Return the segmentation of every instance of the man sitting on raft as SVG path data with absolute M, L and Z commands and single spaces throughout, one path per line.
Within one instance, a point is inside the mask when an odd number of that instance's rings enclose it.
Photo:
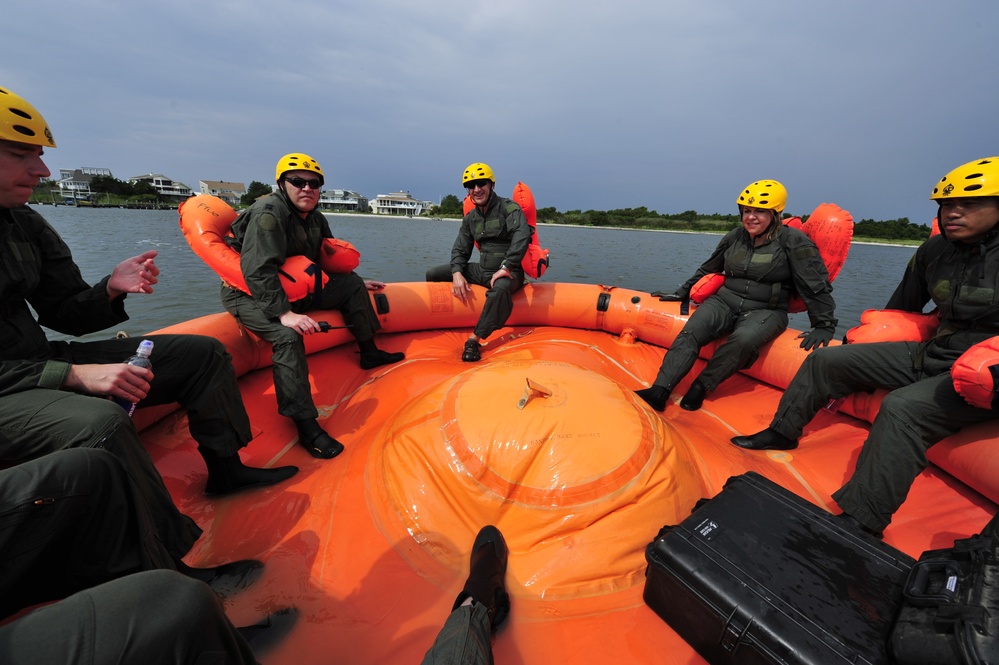
M 843 345 L 818 351 L 807 358 L 784 393 L 769 428 L 755 434 L 731 439 L 735 445 L 752 450 L 786 450 L 796 448 L 804 427 L 829 400 L 881 387 L 889 390 L 873 423 L 850 480 L 832 496 L 847 517 L 869 532 L 880 535 L 904 500 L 914 480 L 927 465 L 926 449 L 965 426 L 997 418 L 997 412 L 970 405 L 955 389 L 949 370 L 968 348 L 999 334 L 999 156 L 962 164 L 941 179 L 929 198 L 938 202 L 939 235 L 930 237 L 916 251 L 886 308 L 920 313 L 931 300 L 938 309 L 941 320 L 933 337 L 927 342 L 885 342 Z
M 149 503 L 163 506 L 163 533 L 175 533 L 179 550 L 197 538 L 194 522 L 174 511 L 172 501 L 127 412 L 107 397 L 147 406 L 177 402 L 188 410 L 189 429 L 207 466 L 206 493 L 220 495 L 281 482 L 298 472 L 295 466 L 266 469 L 243 466 L 238 453 L 252 438 L 249 419 L 241 399 L 230 357 L 218 339 L 194 335 L 153 335 L 155 371 L 124 362 L 136 351 L 136 340 L 114 339 L 82 342 L 48 341 L 43 326 L 74 336 L 103 330 L 128 319 L 124 305 L 128 294 L 151 294 L 159 274 L 153 250 L 120 262 L 105 279 L 92 286 L 83 279 L 67 244 L 42 216 L 26 205 L 35 185 L 50 173 L 42 158 L 44 150 L 56 145 L 45 120 L 35 108 L 18 95 L 0 87 L 0 244 L 5 259 L 0 263 L 0 447 L 0 462 L 17 463 L 65 448 L 98 447 L 113 451 L 125 464 Z
M 307 313 L 319 309 L 335 309 L 341 312 L 360 349 L 360 365 L 364 370 L 402 361 L 405 356 L 400 352 L 392 353 L 379 349 L 374 340 L 375 333 L 381 327 L 367 292 L 384 288 L 385 283 L 363 279 L 354 272 L 329 274 L 327 283 L 321 290 L 293 303 L 289 301 L 281 284 L 278 271 L 289 256 L 302 255 L 318 266 L 323 238 L 333 238 L 327 219 L 317 208 L 324 177 L 319 163 L 304 153 L 292 153 L 281 157 L 276 166 L 277 191 L 259 199 L 233 222 L 231 247 L 240 253 L 240 267 L 252 295 L 222 284 L 222 305 L 244 326 L 272 344 L 273 375 L 279 413 L 294 420 L 301 444 L 316 458 L 331 459 L 343 451 L 343 445 L 321 428 L 317 421 L 318 412 L 312 397 L 303 335 L 321 332 L 320 324 Z
M 472 293 L 469 283 L 487 287 L 486 298 L 481 314 L 472 334 L 464 344 L 462 360 L 466 362 L 478 362 L 481 358 L 480 344 L 494 331 L 504 326 L 512 311 L 512 296 L 526 281 L 521 265 L 531 239 L 532 230 L 518 203 L 495 195 L 495 180 L 492 169 L 484 163 L 473 163 L 464 171 L 462 180 L 474 207 L 462 220 L 458 235 L 453 245 L 450 264 L 433 267 L 426 272 L 427 282 L 452 282 L 452 294 L 464 304 Z M 468 263 L 472 250 L 477 244 L 480 254 L 480 263 Z

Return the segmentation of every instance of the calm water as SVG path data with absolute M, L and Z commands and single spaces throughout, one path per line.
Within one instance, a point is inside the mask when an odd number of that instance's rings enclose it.
M 199 316 L 221 311 L 217 276 L 191 251 L 180 231 L 176 211 L 141 211 L 40 206 L 36 208 L 48 219 L 70 246 L 85 278 L 92 283 L 106 276 L 117 262 L 152 248 L 159 252 L 160 281 L 153 295 L 129 295 L 126 307 L 131 319 L 118 327 L 133 336 Z M 716 246 L 720 236 L 712 235 L 542 225 L 539 230 L 542 244 L 552 250 L 552 265 L 542 281 L 606 284 L 643 291 L 672 289 L 687 279 Z M 329 217 L 334 234 L 353 243 L 362 254 L 361 275 L 386 282 L 423 280 L 426 267 L 447 262 L 458 225 L 456 221 L 339 215 Z M 834 286 L 839 322 L 837 337 L 856 324 L 863 309 L 884 306 L 915 248 L 855 244 Z M 809 327 L 806 313 L 792 315 L 791 326 L 802 329 Z

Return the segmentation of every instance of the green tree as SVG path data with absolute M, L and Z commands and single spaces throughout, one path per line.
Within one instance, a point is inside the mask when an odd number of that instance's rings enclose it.
M 537 220 L 551 222 L 558 220 L 560 215 L 555 207 L 546 207 L 537 209 Z
M 132 186 L 128 183 L 117 179 L 111 176 L 96 175 L 91 178 L 90 185 L 91 191 L 95 193 L 104 193 L 125 196 L 132 194 Z
M 439 206 L 438 205 L 435 213 L 443 215 L 461 215 L 463 212 L 463 206 L 461 201 L 456 195 L 448 194 L 443 197 Z
M 147 197 L 152 196 L 154 200 L 158 200 L 159 196 L 158 192 L 148 180 L 142 180 L 131 184 L 131 188 L 130 195 L 140 197 Z
M 251 181 L 246 193 L 240 199 L 241 205 L 248 206 L 252 204 L 259 197 L 272 193 L 273 189 L 270 185 L 257 181 Z

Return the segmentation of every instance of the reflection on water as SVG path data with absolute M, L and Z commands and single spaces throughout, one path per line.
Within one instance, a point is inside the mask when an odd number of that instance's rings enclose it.
M 85 278 L 92 283 L 107 275 L 117 262 L 152 248 L 159 252 L 160 281 L 153 295 L 129 295 L 127 309 L 132 319 L 119 327 L 134 336 L 191 318 L 221 311 L 217 276 L 190 250 L 179 229 L 177 212 L 37 206 L 37 210 L 45 216 L 69 244 Z M 643 291 L 674 288 L 689 277 L 717 245 L 718 235 L 542 225 L 539 229 L 542 244 L 552 250 L 552 264 L 542 281 L 606 284 Z M 459 227 L 456 221 L 345 215 L 329 216 L 334 235 L 352 242 L 362 254 L 361 275 L 384 281 L 422 281 L 427 267 L 449 262 L 451 245 Z M 855 244 L 834 287 L 839 322 L 838 337 L 858 322 L 862 310 L 884 306 L 915 248 Z M 791 315 L 791 326 L 804 329 L 809 327 L 806 313 Z

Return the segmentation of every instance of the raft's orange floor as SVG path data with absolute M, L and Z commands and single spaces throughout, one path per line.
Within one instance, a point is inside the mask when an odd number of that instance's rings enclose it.
M 729 437 L 765 428 L 781 393 L 742 374 L 729 380 L 696 412 L 683 411 L 675 402 L 687 390 L 685 380 L 662 416 L 651 411 L 631 391 L 652 381 L 664 351 L 656 346 L 624 341 L 606 333 L 546 327 L 516 327 L 494 334 L 479 364 L 460 363 L 459 354 L 469 329 L 380 335 L 381 348 L 406 351 L 405 362 L 367 372 L 358 369 L 354 343 L 310 355 L 310 369 L 321 421 L 347 448 L 333 461 L 314 460 L 297 443 L 291 422 L 277 415 L 270 369 L 252 371 L 240 380 L 256 437 L 241 457 L 252 466 L 299 465 L 299 475 L 279 486 L 215 501 L 203 498 L 204 472 L 181 411 L 144 430 L 143 437 L 177 504 L 206 530 L 187 560 L 196 566 L 242 558 L 260 558 L 267 563 L 262 579 L 226 604 L 235 624 L 248 623 L 281 606 L 296 605 L 302 614 L 291 635 L 262 661 L 267 664 L 332 663 L 418 663 L 442 625 L 467 574 L 467 557 L 476 530 L 486 522 L 500 526 L 510 547 L 511 618 L 493 641 L 497 664 L 568 663 L 700 663 L 704 661 L 642 602 L 646 547 L 663 525 L 681 521 L 699 497 L 715 495 L 728 477 L 753 469 L 836 513 L 829 495 L 849 477 L 868 425 L 851 417 L 822 411 L 809 427 L 798 449 L 785 453 L 746 452 L 730 445 Z M 987 521 L 995 506 L 933 466 L 921 475 L 886 534 L 887 542 L 913 555 L 974 533 Z M 534 388 L 522 410 L 518 406 L 530 380 Z

